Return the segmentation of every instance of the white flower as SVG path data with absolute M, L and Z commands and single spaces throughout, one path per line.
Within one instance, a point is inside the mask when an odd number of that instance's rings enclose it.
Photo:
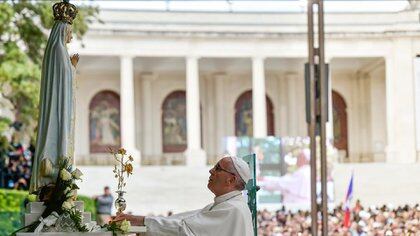
M 130 222 L 126 220 L 125 220 L 123 221 L 122 221 L 120 226 L 120 230 L 124 233 L 128 232 L 131 226 Z
M 60 172 L 60 176 L 62 180 L 67 181 L 72 179 L 72 175 L 65 169 L 62 169 Z
M 65 191 L 66 196 L 68 197 L 72 197 L 76 196 L 76 191 L 72 189 L 69 187 L 67 187 Z
M 76 168 L 72 173 L 72 176 L 76 179 L 81 179 L 81 177 L 83 174 L 80 170 Z
M 65 191 L 63 192 L 66 194 L 67 194 L 71 193 L 72 189 L 71 187 L 66 187 Z
M 64 209 L 70 210 L 71 209 L 74 207 L 74 202 L 70 200 L 63 202 L 62 207 Z

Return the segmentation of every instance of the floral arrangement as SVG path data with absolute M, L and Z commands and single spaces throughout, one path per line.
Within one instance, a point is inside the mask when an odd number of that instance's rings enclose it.
M 111 222 L 111 223 L 104 226 L 107 230 L 112 232 L 113 234 L 113 236 L 117 236 L 118 234 L 119 233 L 124 234 L 128 233 L 131 226 L 130 222 L 126 220 L 122 220 L 124 221 L 116 222 Z
M 12 233 L 13 236 L 18 232 L 33 232 L 37 233 L 44 232 L 97 232 L 112 231 L 113 235 L 117 235 L 117 233 L 128 233 L 131 225 L 129 221 L 113 222 L 105 226 L 101 227 L 93 223 L 89 223 L 83 224 L 82 212 L 76 207 L 75 202 L 77 195 L 78 186 L 76 181 L 81 181 L 82 172 L 78 169 L 73 169 L 71 162 L 71 158 L 64 157 L 59 160 L 59 172 L 55 184 L 48 185 L 41 188 L 38 196 L 40 200 L 44 202 L 45 207 L 46 207 L 39 220 Z M 125 149 L 121 148 L 116 151 L 109 149 L 117 163 L 114 167 L 113 171 L 118 182 L 118 197 L 115 203 L 119 213 L 125 210 L 126 205 L 123 196 L 123 189 L 126 185 L 126 180 L 133 172 L 133 165 L 130 163 L 134 161 L 132 156 L 127 154 Z
M 109 151 L 113 156 L 116 162 L 113 169 L 114 177 L 117 179 L 118 185 L 117 189 L 118 197 L 115 202 L 115 205 L 118 211 L 117 215 L 121 213 L 126 209 L 126 203 L 123 197 L 124 192 L 123 189 L 126 185 L 126 180 L 133 172 L 133 165 L 131 164 L 134 160 L 132 156 L 127 154 L 127 151 L 123 148 L 121 148 L 116 151 L 110 148 Z M 118 233 L 128 233 L 131 226 L 129 221 L 125 220 L 120 222 L 112 222 L 109 224 L 104 226 L 108 231 L 112 231 L 114 236 Z
M 82 224 L 82 213 L 75 205 L 75 200 L 77 196 L 77 189 L 80 189 L 75 182 L 80 180 L 83 173 L 78 169 L 73 169 L 70 158 L 64 157 L 59 160 L 59 171 L 55 185 L 49 185 L 42 187 L 38 197 L 44 201 L 45 209 L 39 220 L 14 232 L 14 234 L 21 231 L 32 232 L 83 232 L 96 231 L 101 230 L 99 226 L 90 223 Z
M 132 156 L 127 154 L 126 150 L 123 148 L 121 148 L 116 151 L 110 148 L 109 150 L 110 152 L 113 156 L 117 163 L 117 164 L 114 165 L 113 173 L 116 175 L 114 177 L 117 179 L 118 183 L 118 191 L 123 191 L 123 187 L 127 186 L 126 185 L 124 174 L 126 174 L 127 179 L 131 174 L 132 176 L 133 168 L 131 162 L 135 161 L 134 160 Z

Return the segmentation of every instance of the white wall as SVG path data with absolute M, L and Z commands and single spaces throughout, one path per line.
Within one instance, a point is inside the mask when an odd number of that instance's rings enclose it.
M 344 99 L 347 105 L 348 139 L 349 157 L 351 161 L 385 161 L 385 150 L 387 142 L 386 110 L 385 87 L 385 69 L 383 63 L 368 73 L 367 72 L 343 71 L 337 71 L 332 68 L 332 89 L 340 94 Z

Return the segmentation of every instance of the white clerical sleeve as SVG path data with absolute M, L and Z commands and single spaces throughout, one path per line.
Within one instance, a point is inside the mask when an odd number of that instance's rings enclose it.
M 244 204 L 245 207 L 240 207 L 227 203 L 222 203 L 210 210 L 206 208 L 199 212 L 184 219 L 183 222 L 184 231 L 189 233 L 186 235 L 203 236 L 252 236 L 253 234 L 252 221 L 250 215 L 249 208 Z
M 186 232 L 184 232 L 183 221 L 182 223 L 183 218 L 187 217 L 196 213 L 201 210 L 194 210 L 196 211 L 191 211 L 173 215 L 169 217 L 145 217 L 144 223 L 147 228 L 146 236 L 160 236 L 181 235 L 190 235 Z

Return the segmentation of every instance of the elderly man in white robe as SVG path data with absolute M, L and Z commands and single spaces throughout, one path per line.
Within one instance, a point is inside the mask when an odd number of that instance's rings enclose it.
M 253 229 L 251 212 L 241 191 L 245 189 L 245 184 L 250 178 L 250 171 L 246 162 L 234 156 L 225 156 L 209 171 L 210 175 L 207 186 L 211 192 L 215 195 L 214 202 L 201 209 L 178 214 L 167 217 L 160 217 L 138 216 L 122 214 L 116 216 L 114 221 L 128 220 L 133 225 L 140 226 L 144 225 L 148 228 L 146 235 L 163 236 L 176 235 L 199 236 L 253 236 Z

